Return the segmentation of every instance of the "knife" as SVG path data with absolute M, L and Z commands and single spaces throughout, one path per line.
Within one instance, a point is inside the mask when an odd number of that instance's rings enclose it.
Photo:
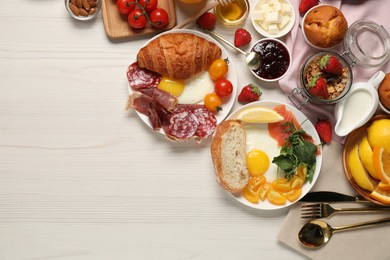
M 335 192 L 325 191 L 318 191 L 316 192 L 310 192 L 303 197 L 300 201 L 305 202 L 339 202 L 346 201 L 365 202 L 369 202 L 361 196 L 352 196 L 339 193 Z

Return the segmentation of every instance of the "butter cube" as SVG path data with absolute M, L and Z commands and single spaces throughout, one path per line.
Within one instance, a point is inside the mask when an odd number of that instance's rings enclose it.
M 257 23 L 263 30 L 268 31 L 269 23 L 268 23 L 264 21 L 257 21 Z
M 267 12 L 271 12 L 273 11 L 273 7 L 269 4 L 264 4 L 262 5 L 261 6 L 261 11 L 267 13 Z
M 268 0 L 267 3 L 270 4 L 277 4 L 281 2 L 278 0 Z
M 282 8 L 282 4 L 280 3 L 276 3 L 272 5 L 274 11 L 279 11 L 277 12 L 281 11 Z
M 283 29 L 289 22 L 291 20 L 290 16 L 286 15 L 282 15 L 280 21 L 279 25 L 278 26 L 279 29 Z
M 270 26 L 269 24 L 268 31 L 269 33 L 275 35 L 279 33 L 279 30 L 277 24 L 271 24 Z
M 253 15 L 253 19 L 256 21 L 263 21 L 265 18 L 265 13 L 263 12 L 258 11 L 254 11 Z
M 286 15 L 290 15 L 291 17 L 291 11 L 292 13 L 291 6 L 288 4 L 282 4 L 281 7 L 281 12 Z
M 280 17 L 279 12 L 273 11 L 275 12 L 270 12 L 266 13 L 265 20 L 266 22 L 271 23 L 279 23 L 280 21 Z

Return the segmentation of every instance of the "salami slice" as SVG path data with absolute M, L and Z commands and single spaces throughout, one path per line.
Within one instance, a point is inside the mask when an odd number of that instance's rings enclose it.
M 211 135 L 214 131 L 217 125 L 217 120 L 214 114 L 206 108 L 204 107 L 200 107 L 202 108 L 195 108 L 193 112 L 196 117 L 197 117 L 199 124 L 197 129 L 195 133 L 195 136 L 203 138 L 205 138 Z
M 157 86 L 161 79 L 161 75 L 157 73 L 138 67 L 137 61 L 133 63 L 128 67 L 127 76 L 128 81 L 132 89 L 136 91 L 143 88 L 152 88 L 157 87 Z
M 166 133 L 176 138 L 181 139 L 187 139 L 193 137 L 198 127 L 198 121 L 197 117 L 189 110 L 182 109 L 175 111 L 170 117 L 168 129 L 169 133 Z

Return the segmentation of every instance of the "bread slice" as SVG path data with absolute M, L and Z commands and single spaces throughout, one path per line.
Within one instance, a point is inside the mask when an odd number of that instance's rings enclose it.
M 218 125 L 214 134 L 211 146 L 211 151 L 212 159 L 217 180 L 224 189 L 232 193 L 238 193 L 242 191 L 249 179 L 249 173 L 247 169 L 246 158 L 246 132 L 242 122 L 237 120 L 227 120 Z

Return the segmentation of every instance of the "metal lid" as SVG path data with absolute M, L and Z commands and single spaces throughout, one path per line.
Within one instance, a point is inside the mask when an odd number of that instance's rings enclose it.
M 344 38 L 344 45 L 345 51 L 343 56 L 350 61 L 351 67 L 355 65 L 366 68 L 379 67 L 388 61 L 390 56 L 390 36 L 383 26 L 369 20 L 363 19 L 364 20 L 359 20 L 353 23 L 348 30 Z

